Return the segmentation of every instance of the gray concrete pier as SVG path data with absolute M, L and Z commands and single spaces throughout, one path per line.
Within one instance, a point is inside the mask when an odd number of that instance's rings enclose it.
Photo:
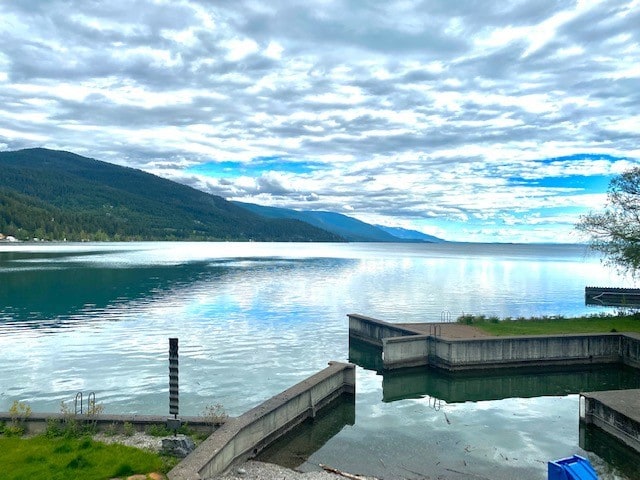
M 512 336 L 506 337 L 480 336 L 468 329 L 469 336 L 465 337 L 464 325 L 456 324 L 404 324 L 398 325 L 356 314 L 349 314 L 349 337 L 357 340 L 382 347 L 383 369 L 390 370 L 410 367 L 427 366 L 453 371 L 544 366 L 548 365 L 559 366 L 609 364 L 620 363 L 640 369 L 640 335 L 633 333 L 614 333 Z M 448 330 L 456 333 L 456 338 L 448 335 Z
M 229 419 L 184 460 L 168 473 L 169 480 L 195 480 L 213 477 L 224 472 L 233 465 L 253 457 L 275 440 L 307 419 L 315 417 L 317 412 L 341 396 L 355 394 L 355 365 L 337 362 L 330 362 L 328 367 L 250 410 L 239 417 Z
M 568 367 L 587 365 L 621 364 L 640 369 L 640 333 L 607 333 L 495 337 L 478 335 L 474 332 L 466 339 L 462 324 L 455 328 L 451 324 L 393 324 L 357 314 L 349 314 L 349 335 L 351 339 L 382 347 L 382 370 L 387 372 L 408 367 L 430 367 L 453 372 L 539 367 Z M 640 453 L 640 389 L 581 393 L 580 406 L 580 418 L 583 423 L 595 425 Z M 456 334 L 448 336 L 448 330 Z
M 628 390 L 610 391 L 583 393 L 580 397 L 580 421 L 586 424 L 593 424 L 633 449 L 640 453 L 640 389 Z

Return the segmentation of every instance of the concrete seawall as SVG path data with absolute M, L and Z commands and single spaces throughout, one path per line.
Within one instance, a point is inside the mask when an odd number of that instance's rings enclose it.
M 359 315 L 349 315 L 349 337 L 372 344 L 382 346 L 383 369 L 388 370 L 421 366 L 430 366 L 450 371 L 475 370 L 481 369 L 525 367 L 552 365 L 559 366 L 622 363 L 636 368 L 640 368 L 640 335 L 615 333 L 558 335 L 547 335 L 508 337 L 495 337 L 460 339 L 453 339 L 432 335 L 417 334 L 415 330 L 404 327 L 397 327 L 382 321 Z
M 451 340 L 428 336 L 395 337 L 383 340 L 383 364 L 385 369 L 391 369 L 425 365 L 452 371 L 458 370 L 489 369 L 499 367 L 510 367 L 548 365 L 572 365 L 617 363 L 621 361 L 621 334 L 602 334 L 597 335 L 528 336 L 522 337 L 498 337 L 483 339 Z
M 268 400 L 237 418 L 230 419 L 168 474 L 169 480 L 194 480 L 208 478 L 223 472 L 233 465 L 254 456 L 272 442 L 308 418 L 313 418 L 317 411 L 344 394 L 355 395 L 355 367 L 351 364 L 331 362 L 327 368 Z
M 411 329 L 389 323 L 366 316 L 355 314 L 349 314 L 349 335 L 354 338 L 363 342 L 377 346 L 382 346 L 384 338 L 411 336 L 419 333 Z
M 586 424 L 592 424 L 603 430 L 636 451 L 640 453 L 640 390 L 629 390 L 583 393 L 580 398 L 580 421 Z
M 165 426 L 167 422 L 167 416 L 145 415 L 109 415 L 105 414 L 91 415 L 74 415 L 58 413 L 34 413 L 20 422 L 25 429 L 25 433 L 35 435 L 45 433 L 49 420 L 63 421 L 72 419 L 81 425 L 88 424 L 93 424 L 98 432 L 113 429 L 118 432 L 122 431 L 125 424 L 130 424 L 132 429 L 140 432 L 144 432 L 153 426 Z M 183 425 L 187 425 L 189 429 L 199 433 L 208 433 L 212 431 L 213 427 L 209 421 L 203 417 L 187 416 L 180 416 Z M 9 412 L 0 412 L 0 422 L 11 423 L 12 418 Z

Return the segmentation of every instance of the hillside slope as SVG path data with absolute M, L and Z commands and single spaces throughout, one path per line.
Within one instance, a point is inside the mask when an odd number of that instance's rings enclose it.
M 10 152 L 0 152 L 0 232 L 22 239 L 36 238 L 56 240 L 245 240 L 268 241 L 343 241 L 339 236 L 294 219 L 270 219 L 250 212 L 219 197 L 135 169 L 123 167 L 65 152 L 37 148 Z
M 348 241 L 357 242 L 443 242 L 442 239 L 410 230 L 372 225 L 339 213 L 323 211 L 301 211 L 283 208 L 263 206 L 240 202 L 232 202 L 259 215 L 271 218 L 286 218 L 300 220 L 340 236 Z

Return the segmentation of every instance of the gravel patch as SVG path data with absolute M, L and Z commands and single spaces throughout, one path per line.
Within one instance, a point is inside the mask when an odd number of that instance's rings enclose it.
M 113 435 L 108 435 L 103 433 L 99 433 L 93 436 L 94 440 L 109 444 L 117 443 L 145 450 L 149 450 L 155 452 L 160 452 L 162 448 L 162 438 L 151 436 L 143 432 L 136 432 L 132 435 L 125 435 L 121 434 Z
M 215 478 L 210 480 L 336 480 L 338 479 L 343 480 L 347 477 L 323 471 L 311 472 L 299 472 L 273 464 L 255 461 L 249 461 L 238 467 L 233 468 L 232 471 L 224 475 L 213 477 Z M 363 480 L 377 480 L 372 477 L 357 477 Z
M 232 468 L 228 473 L 207 480 L 339 480 L 343 480 L 347 477 L 331 473 L 326 471 L 300 472 L 273 464 L 249 460 L 240 466 Z M 160 452 L 162 448 L 162 437 L 155 437 L 142 432 L 136 432 L 132 435 L 107 435 L 101 432 L 93 436 L 94 440 L 110 444 L 117 443 L 154 452 Z M 355 476 L 349 477 L 364 480 L 378 480 L 373 477 Z

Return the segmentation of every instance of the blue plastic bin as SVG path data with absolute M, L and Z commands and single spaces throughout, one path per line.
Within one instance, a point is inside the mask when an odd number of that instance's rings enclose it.
M 548 461 L 548 480 L 598 480 L 597 474 L 587 459 L 578 455 L 573 455 L 573 456 L 553 461 Z

